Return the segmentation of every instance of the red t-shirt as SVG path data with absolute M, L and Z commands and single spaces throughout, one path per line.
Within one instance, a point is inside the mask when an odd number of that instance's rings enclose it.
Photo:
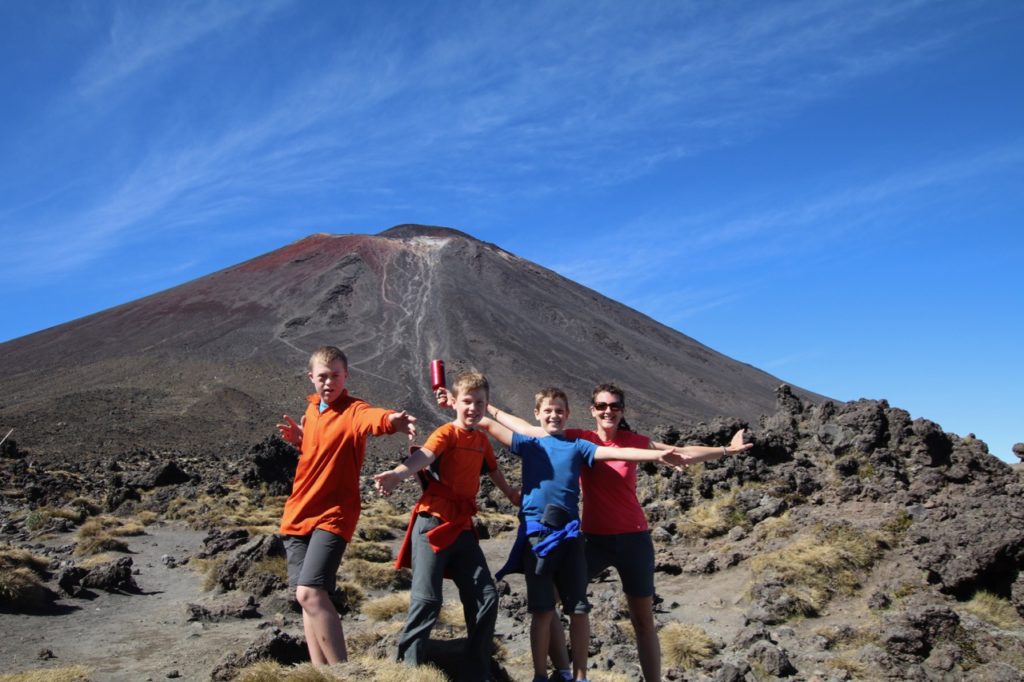
M 649 529 L 646 517 L 636 495 L 637 473 L 637 463 L 613 460 L 595 460 L 593 466 L 581 468 L 580 480 L 583 499 L 582 530 L 587 533 L 602 535 L 642 532 Z M 603 441 L 595 431 L 577 429 L 567 429 L 566 436 L 571 439 L 578 438 L 587 440 L 599 446 L 618 447 L 650 448 L 649 438 L 630 431 L 618 431 L 613 441 Z

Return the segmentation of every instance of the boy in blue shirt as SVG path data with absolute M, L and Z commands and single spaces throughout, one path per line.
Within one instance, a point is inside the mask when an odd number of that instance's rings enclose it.
M 682 456 L 673 449 L 655 450 L 599 446 L 584 440 L 567 440 L 565 430 L 569 416 L 568 398 L 564 392 L 556 388 L 546 388 L 536 395 L 535 416 L 548 435 L 542 438 L 524 436 L 489 418 L 481 421 L 480 427 L 522 459 L 522 505 L 520 513 L 520 534 L 508 563 L 495 577 L 522 570 L 526 576 L 528 610 L 531 614 L 530 638 L 535 682 L 547 681 L 546 666 L 554 614 L 556 588 L 570 619 L 570 637 L 574 680 L 585 680 L 590 633 L 586 567 L 579 525 L 579 467 L 592 465 L 595 460 L 661 461 L 677 467 L 683 464 Z

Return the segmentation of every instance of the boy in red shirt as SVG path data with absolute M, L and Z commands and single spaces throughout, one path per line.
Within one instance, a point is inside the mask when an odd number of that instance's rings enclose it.
M 359 476 L 363 464 L 367 437 L 404 432 L 415 436 L 415 418 L 403 412 L 372 407 L 362 400 L 349 396 L 344 387 L 348 376 L 347 359 L 341 349 L 325 345 L 310 356 L 308 376 L 316 392 L 308 398 L 309 404 L 300 424 L 287 415 L 277 427 L 285 440 L 301 450 L 291 494 L 286 501 L 280 527 L 285 543 L 288 559 L 289 584 L 296 589 L 296 599 L 302 608 L 304 632 L 312 664 L 327 665 L 347 660 L 347 653 L 341 622 L 329 595 L 335 588 L 336 573 L 346 546 L 350 541 L 361 511 Z
M 476 428 L 485 415 L 490 391 L 486 378 L 478 372 L 466 372 L 456 378 L 452 390 L 456 419 L 432 432 L 425 445 L 394 469 L 375 475 L 377 490 L 387 495 L 402 481 L 429 465 L 438 476 L 427 476 L 425 489 L 412 511 L 409 527 L 395 567 L 412 566 L 413 572 L 409 612 L 398 646 L 398 659 L 413 665 L 424 664 L 429 634 L 437 619 L 442 605 L 442 583 L 444 576 L 454 579 L 462 599 L 468 634 L 465 668 L 461 680 L 489 680 L 491 651 L 498 604 L 497 592 L 473 526 L 480 476 L 483 470 L 514 505 L 519 505 L 519 493 L 508 485 L 499 468 L 486 434 Z

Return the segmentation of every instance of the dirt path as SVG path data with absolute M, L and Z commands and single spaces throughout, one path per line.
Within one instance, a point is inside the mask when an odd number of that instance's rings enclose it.
M 208 603 L 212 595 L 201 591 L 201 576 L 186 566 L 168 567 L 161 558 L 168 554 L 180 563 L 199 549 L 204 533 L 173 525 L 155 524 L 147 528 L 147 534 L 130 539 L 130 549 L 141 594 L 112 594 L 97 590 L 95 599 L 63 599 L 58 604 L 70 610 L 59 615 L 0 614 L 0 671 L 11 672 L 47 667 L 82 665 L 92 670 L 95 681 L 133 682 L 168 679 L 176 670 L 179 680 L 207 680 L 211 670 L 227 652 L 242 648 L 258 634 L 257 626 L 262 620 L 241 620 L 202 624 L 186 622 L 186 603 Z M 40 660 L 39 652 L 48 649 L 55 655 L 54 659 Z

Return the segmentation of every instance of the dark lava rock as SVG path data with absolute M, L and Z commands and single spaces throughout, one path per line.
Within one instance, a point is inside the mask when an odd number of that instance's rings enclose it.
M 101 589 L 110 592 L 117 592 L 138 593 L 140 590 L 134 579 L 132 572 L 133 561 L 131 557 L 121 557 L 115 561 L 107 563 L 91 569 L 81 578 L 81 586 L 87 588 Z
M 286 556 L 282 540 L 277 535 L 268 535 L 258 537 L 236 550 L 217 568 L 215 576 L 217 583 L 226 590 L 242 589 L 258 596 L 266 596 L 277 590 L 286 588 L 288 583 L 280 577 L 259 567 L 260 563 L 272 558 L 282 558 Z
M 239 670 L 261 660 L 270 660 L 286 666 L 298 664 L 309 660 L 308 651 L 304 640 L 292 636 L 276 628 L 259 635 L 241 654 L 230 653 L 211 671 L 211 679 L 225 682 L 234 678 Z
M 267 438 L 253 446 L 245 457 L 249 462 L 242 474 L 241 481 L 251 489 L 260 489 L 265 485 L 268 494 L 277 496 L 290 494 L 299 453 L 294 447 L 275 435 Z
M 191 477 L 183 471 L 174 460 L 169 460 L 157 464 L 146 472 L 137 476 L 132 480 L 132 484 L 143 489 L 149 489 L 186 483 L 190 481 Z
M 798 671 L 792 664 L 785 649 L 775 644 L 765 640 L 754 642 L 747 653 L 748 660 L 756 663 L 769 674 L 778 677 L 786 677 L 794 674 Z
M 203 548 L 196 556 L 199 558 L 208 558 L 220 553 L 232 550 L 243 545 L 249 541 L 250 535 L 248 531 L 244 529 L 234 529 L 225 531 L 221 529 L 212 529 L 207 534 L 203 540 Z

